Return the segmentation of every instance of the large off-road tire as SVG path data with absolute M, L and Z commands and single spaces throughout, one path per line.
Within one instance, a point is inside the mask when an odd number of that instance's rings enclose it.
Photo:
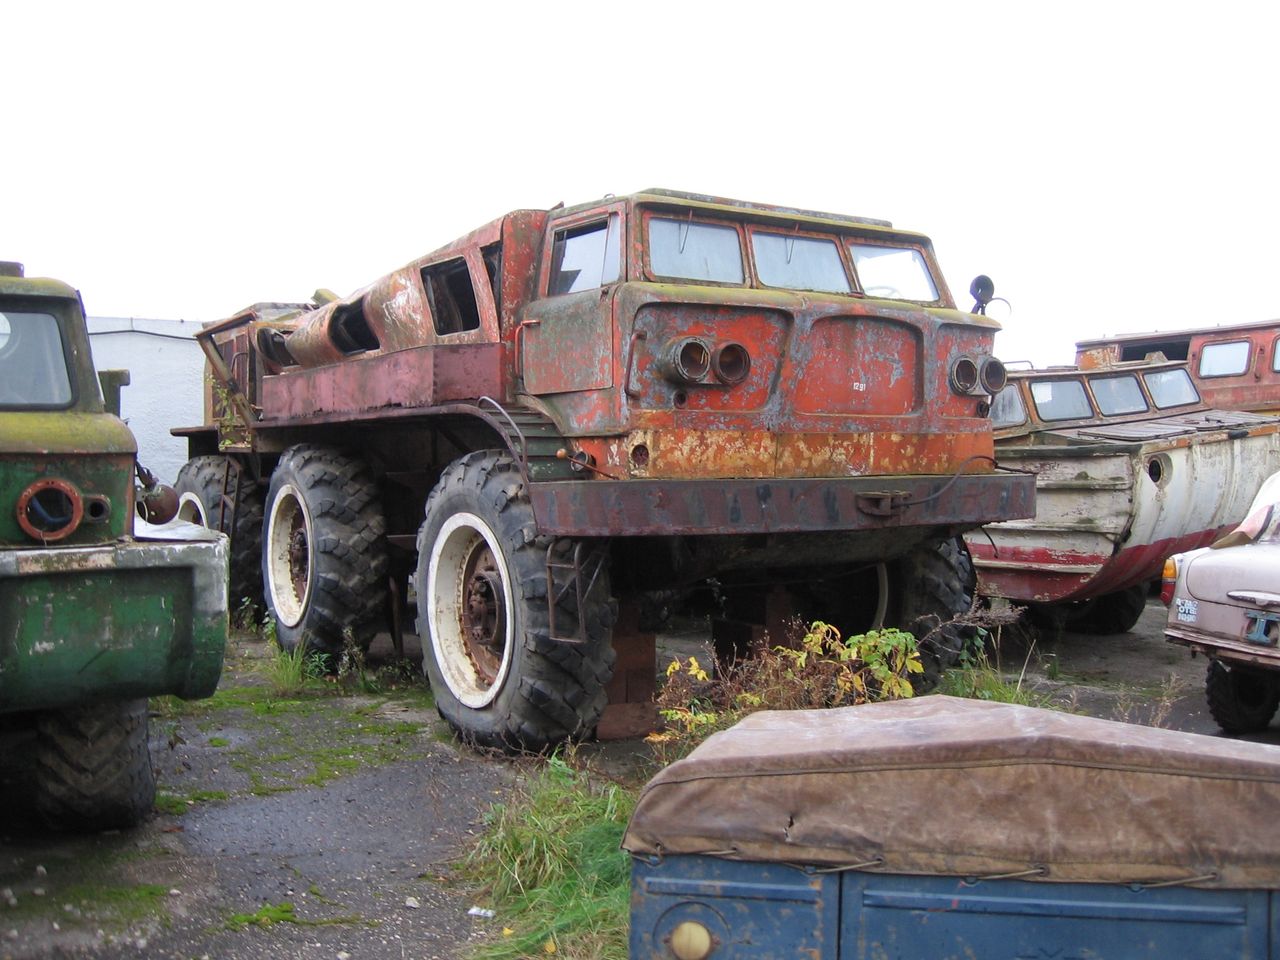
M 35 760 L 36 809 L 51 826 L 59 829 L 85 831 L 132 827 L 142 821 L 154 806 L 155 785 L 148 745 L 147 700 L 91 704 L 45 713 L 38 718 Z
M 973 634 L 972 628 L 947 623 L 953 618 L 970 612 L 977 584 L 972 561 L 961 539 L 954 538 L 936 546 L 922 547 L 895 563 L 891 571 L 896 602 L 886 624 L 911 631 L 920 641 L 920 655 L 924 670 L 915 681 L 916 691 L 923 692 L 935 688 L 945 671 L 957 663 L 965 644 Z
M 180 498 L 178 517 L 227 534 L 229 538 L 230 566 L 228 596 L 230 610 L 236 611 L 247 598 L 255 608 L 261 608 L 263 603 L 261 548 L 263 517 L 262 493 L 247 473 L 243 474 L 234 517 L 226 516 L 220 507 L 228 458 L 221 455 L 206 455 L 190 459 L 179 472 L 174 486 Z
M 1081 605 L 1078 610 L 1066 609 L 1063 624 L 1065 629 L 1085 634 L 1104 635 L 1126 633 L 1136 625 L 1145 609 L 1148 592 L 1147 585 L 1143 584 L 1098 597 Z
M 422 640 L 424 666 L 441 716 L 469 743 L 507 750 L 536 750 L 591 732 L 603 712 L 614 660 L 611 638 L 614 609 L 604 554 L 583 549 L 589 587 L 584 603 L 585 641 L 577 644 L 551 639 L 548 602 L 548 550 L 556 562 L 570 560 L 575 543 L 538 536 L 527 492 L 515 462 L 505 453 L 486 451 L 470 454 L 447 467 L 427 500 L 425 520 L 419 531 L 417 573 L 418 632 Z M 571 636 L 579 623 L 576 592 L 571 586 L 557 603 L 557 633 Z
M 1256 669 L 1238 665 L 1229 665 L 1217 660 L 1210 660 L 1206 676 L 1206 694 L 1210 713 L 1223 731 L 1229 734 L 1244 734 L 1266 729 L 1280 707 L 1280 673 Z
M 304 444 L 286 449 L 272 475 L 266 503 L 261 566 L 268 612 L 275 618 L 277 641 L 288 652 L 302 644 L 304 649 L 330 655 L 340 654 L 348 640 L 366 649 L 384 618 L 387 566 L 384 517 L 375 482 L 363 461 L 330 448 Z

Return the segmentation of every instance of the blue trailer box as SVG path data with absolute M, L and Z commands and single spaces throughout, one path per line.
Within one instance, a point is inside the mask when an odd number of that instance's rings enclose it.
M 630 953 L 633 960 L 803 957 L 848 960 L 1099 960 L 1103 958 L 1280 959 L 1280 748 L 1142 727 L 982 701 L 929 697 L 839 710 L 758 713 L 712 739 L 653 779 L 643 793 L 623 844 L 634 856 Z

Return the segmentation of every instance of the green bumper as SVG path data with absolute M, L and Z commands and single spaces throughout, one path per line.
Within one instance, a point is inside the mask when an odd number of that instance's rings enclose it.
M 216 688 L 223 662 L 228 626 L 226 593 L 228 558 L 226 537 L 188 524 L 170 524 L 160 528 L 140 523 L 140 539 L 125 539 L 100 547 L 37 548 L 0 551 L 0 713 L 56 708 L 92 700 L 116 700 L 170 694 L 189 699 L 209 696 Z

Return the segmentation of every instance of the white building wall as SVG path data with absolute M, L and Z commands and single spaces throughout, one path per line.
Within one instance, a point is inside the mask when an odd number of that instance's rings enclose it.
M 187 458 L 187 440 L 169 435 L 171 427 L 199 425 L 203 417 L 204 355 L 192 336 L 201 326 L 192 321 L 89 317 L 88 326 L 95 369 L 129 369 L 132 383 L 121 390 L 121 413 L 138 441 L 140 462 L 164 482 L 172 483 Z

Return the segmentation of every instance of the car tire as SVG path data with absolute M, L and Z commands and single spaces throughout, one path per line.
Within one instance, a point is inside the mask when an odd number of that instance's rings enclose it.
M 1085 603 L 1078 612 L 1067 611 L 1064 624 L 1065 629 L 1085 634 L 1098 635 L 1121 634 L 1130 631 L 1137 623 L 1145 609 L 1149 591 L 1147 584 L 1143 583 L 1123 590 L 1103 595 Z
M 1206 677 L 1206 695 L 1211 715 L 1223 731 L 1229 734 L 1242 734 L 1256 732 L 1266 729 L 1280 707 L 1280 673 L 1236 665 L 1230 665 L 1215 659 L 1209 662 Z

